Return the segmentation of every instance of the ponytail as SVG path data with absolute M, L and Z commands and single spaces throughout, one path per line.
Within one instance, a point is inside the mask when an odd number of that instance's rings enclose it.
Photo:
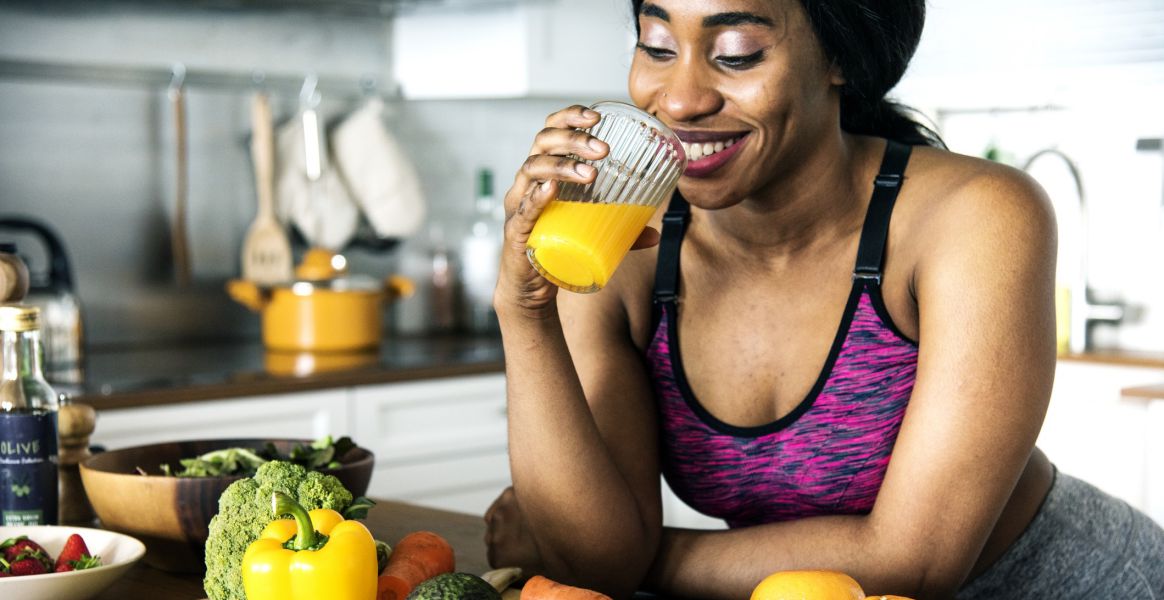
M 924 145 L 942 148 L 946 147 L 938 133 L 914 116 L 918 114 L 916 110 L 884 98 L 875 102 L 870 102 L 856 96 L 843 96 L 840 109 L 842 130 L 859 135 L 868 135 L 890 139 L 911 145 Z

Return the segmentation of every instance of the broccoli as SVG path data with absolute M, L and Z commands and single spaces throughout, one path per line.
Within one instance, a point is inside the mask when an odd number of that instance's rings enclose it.
M 206 573 L 204 581 L 204 590 L 210 600 L 245 600 L 241 575 L 242 558 L 247 547 L 258 538 L 263 528 L 274 519 L 271 514 L 271 496 L 274 491 L 281 491 L 290 495 L 308 510 L 329 508 L 343 513 L 353 502 L 353 495 L 333 476 L 307 470 L 293 463 L 275 460 L 261 465 L 252 478 L 241 479 L 231 484 L 219 497 L 219 512 L 211 519 L 205 551 Z

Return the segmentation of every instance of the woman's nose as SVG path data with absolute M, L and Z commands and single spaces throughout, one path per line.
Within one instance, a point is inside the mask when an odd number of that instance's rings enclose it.
M 722 95 L 715 89 L 713 80 L 705 75 L 696 67 L 688 65 L 676 65 L 671 74 L 662 87 L 659 102 L 660 110 L 675 122 L 692 122 L 702 117 L 716 113 L 721 108 L 723 101 Z

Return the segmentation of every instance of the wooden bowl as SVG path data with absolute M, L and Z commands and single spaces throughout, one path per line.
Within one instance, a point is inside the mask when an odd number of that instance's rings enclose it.
M 197 573 L 204 570 L 204 547 L 211 518 L 218 512 L 218 496 L 240 476 L 207 477 L 174 477 L 161 475 L 158 466 L 167 462 L 175 470 L 180 469 L 179 459 L 193 457 L 215 450 L 233 447 L 261 448 L 269 441 L 284 455 L 296 444 L 311 444 L 309 440 L 222 439 L 172 442 L 118 449 L 96 454 L 80 464 L 81 478 L 91 505 L 104 528 L 134 536 L 146 544 L 145 563 L 165 571 Z M 336 476 L 356 498 L 366 494 L 374 462 L 374 455 L 365 448 L 355 447 L 340 459 L 341 467 L 321 472 Z M 150 475 L 136 473 L 137 466 L 145 469 Z

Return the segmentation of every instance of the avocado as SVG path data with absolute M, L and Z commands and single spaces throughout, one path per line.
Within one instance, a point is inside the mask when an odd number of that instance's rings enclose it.
M 439 575 L 426 580 L 416 586 L 408 596 L 406 600 L 500 600 L 501 596 L 488 582 L 476 575 L 458 572 Z

